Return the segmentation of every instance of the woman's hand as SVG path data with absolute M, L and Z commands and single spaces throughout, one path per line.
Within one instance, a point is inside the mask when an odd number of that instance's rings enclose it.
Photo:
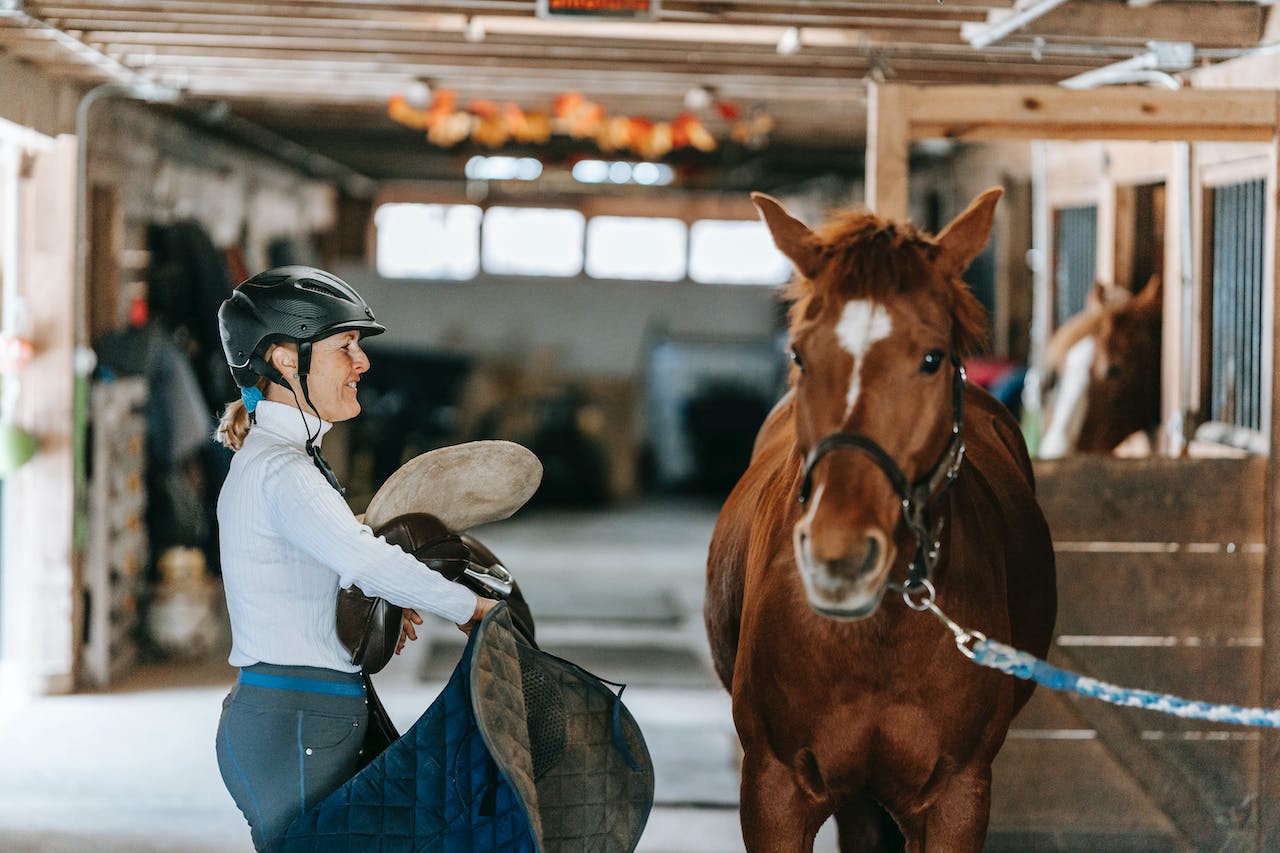
M 398 655 L 402 652 L 408 640 L 417 640 L 415 625 L 420 625 L 424 622 L 421 617 L 415 610 L 408 608 L 403 609 L 402 626 L 398 643 L 395 652 Z
M 458 624 L 458 628 L 465 634 L 469 635 L 474 627 L 481 621 L 485 614 L 497 604 L 496 600 L 486 598 L 478 595 L 476 608 L 471 618 L 468 622 Z

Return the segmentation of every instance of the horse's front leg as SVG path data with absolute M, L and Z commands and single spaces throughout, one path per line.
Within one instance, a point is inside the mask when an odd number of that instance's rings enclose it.
M 991 773 L 989 765 L 964 770 L 948 779 L 944 788 L 928 807 L 900 822 L 906 840 L 905 853 L 980 853 L 986 837 L 990 813 Z
M 745 747 L 741 785 L 740 818 L 746 850 L 753 853 L 811 853 L 817 832 L 830 813 L 829 804 L 802 789 L 794 771 L 774 756 L 771 750 L 761 744 L 750 747 Z

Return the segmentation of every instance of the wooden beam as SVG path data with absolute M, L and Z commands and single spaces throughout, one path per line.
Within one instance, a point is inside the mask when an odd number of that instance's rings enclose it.
M 1280 304 L 1280 265 L 1275 258 L 1280 242 L 1280 135 L 1273 142 L 1268 172 L 1266 213 L 1269 236 L 1265 256 L 1270 287 L 1263 304 L 1263 316 L 1270 319 L 1270 353 L 1270 370 L 1262 375 L 1271 375 L 1269 415 L 1270 454 L 1267 458 L 1267 473 L 1264 498 L 1267 550 L 1264 563 L 1262 611 L 1263 642 L 1262 653 L 1262 704 L 1267 707 L 1280 707 L 1280 407 L 1280 372 L 1274 368 L 1280 364 L 1280 337 L 1275 330 L 1276 309 Z M 1280 848 L 1280 733 L 1275 729 L 1263 729 L 1258 770 L 1258 850 L 1270 850 Z
M 868 111 L 866 157 L 866 205 L 882 217 L 901 220 L 909 218 L 907 187 L 909 138 L 908 134 L 909 116 L 904 103 L 905 92 L 901 87 L 880 85 L 873 83 L 868 86 Z
M 1228 97 L 1214 90 L 1165 90 L 1116 88 L 1076 91 L 1053 86 L 945 86 L 931 87 L 903 86 L 902 97 L 911 139 L 939 137 L 962 140 L 993 139 L 1048 139 L 1081 140 L 1100 139 L 1270 141 L 1280 123 L 1280 94 L 1271 90 L 1233 90 Z
M 41 604 L 31 616 L 16 659 L 31 661 L 30 684 L 39 693 L 64 693 L 73 689 L 76 614 L 80 604 L 73 543 L 75 446 L 72 427 L 75 395 L 72 361 L 74 342 L 72 317 L 76 316 L 73 258 L 69 237 L 75 232 L 77 139 L 60 135 L 51 149 L 37 153 L 23 188 L 20 257 L 24 258 L 18 288 L 24 299 L 35 356 L 24 369 L 23 379 L 30 391 L 19 396 L 14 422 L 38 436 L 39 448 L 35 456 L 5 479 L 5 492 L 22 498 L 4 502 L 5 557 L 10 567 L 20 567 L 27 600 Z
M 1108 2 L 1082 2 L 1078 0 L 1058 7 L 1031 24 L 1023 31 L 1023 35 L 1058 39 L 1087 38 L 1143 44 L 1151 40 L 1193 42 L 1198 48 L 1255 46 L 1263 36 L 1266 11 L 1261 5 L 1240 3 L 1163 2 L 1158 9 L 1147 9 Z

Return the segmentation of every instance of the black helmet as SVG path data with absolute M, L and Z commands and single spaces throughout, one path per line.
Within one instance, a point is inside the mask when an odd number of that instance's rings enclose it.
M 299 345 L 300 374 L 307 374 L 310 343 L 343 331 L 356 330 L 366 337 L 386 331 L 361 296 L 341 279 L 325 271 L 307 266 L 291 265 L 273 268 L 257 274 L 240 284 L 222 304 L 218 313 L 220 334 L 226 359 L 237 385 L 243 388 L 253 386 L 262 375 L 285 386 L 284 378 L 263 357 L 270 344 L 286 342 Z

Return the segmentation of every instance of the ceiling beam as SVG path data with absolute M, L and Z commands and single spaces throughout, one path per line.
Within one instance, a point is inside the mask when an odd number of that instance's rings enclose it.
M 1079 91 L 1053 86 L 973 86 L 931 87 L 901 86 L 899 97 L 907 114 L 909 138 L 992 139 L 1103 139 L 1243 141 L 1272 141 L 1280 122 L 1280 92 L 1272 90 L 1233 90 L 1226 99 L 1221 91 L 1188 89 L 1176 91 L 1123 87 Z
M 1179 2 L 1172 0 L 1160 3 L 1158 9 L 1149 9 L 1122 4 L 1077 0 L 1044 16 L 1027 27 L 1026 34 L 1048 38 L 1085 38 L 1144 43 L 1148 41 L 1188 41 L 1200 48 L 1254 46 L 1262 39 L 1268 9 L 1253 3 L 1225 2 Z

